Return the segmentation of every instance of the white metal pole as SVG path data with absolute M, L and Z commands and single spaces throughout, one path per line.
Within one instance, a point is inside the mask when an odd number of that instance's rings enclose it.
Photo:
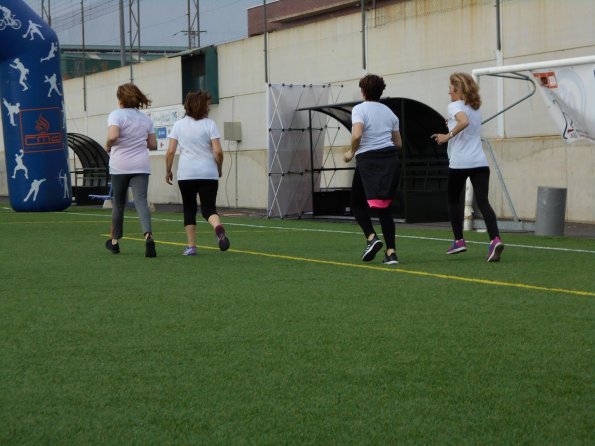
M 464 212 L 463 231 L 469 231 L 473 230 L 473 188 L 469 177 L 466 181 L 465 196 L 464 208 Z
M 476 78 L 483 75 L 487 75 L 513 73 L 523 71 L 528 71 L 547 68 L 554 68 L 575 65 L 579 65 L 591 63 L 595 63 L 595 56 L 582 56 L 584 57 L 579 57 L 529 63 L 493 67 L 474 69 L 472 71 L 472 75 Z

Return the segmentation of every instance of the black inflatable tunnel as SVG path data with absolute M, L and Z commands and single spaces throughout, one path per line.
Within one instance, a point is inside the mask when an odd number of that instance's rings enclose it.
M 90 198 L 89 195 L 107 195 L 109 191 L 109 157 L 101 145 L 91 138 L 85 135 L 76 133 L 67 133 L 68 146 L 74 153 L 80 162 L 80 166 L 70 171 L 74 175 L 73 184 L 73 198 L 77 205 L 97 204 L 97 201 Z
M 434 109 L 418 101 L 407 98 L 384 98 L 379 101 L 388 106 L 399 118 L 403 147 L 401 151 L 401 173 L 393 204 L 393 215 L 410 223 L 423 222 L 444 221 L 448 220 L 447 200 L 447 184 L 448 162 L 446 146 L 439 146 L 430 138 L 433 133 L 448 133 L 444 117 Z M 345 208 L 350 206 L 349 202 L 350 190 L 342 191 L 338 190 L 313 192 L 314 215 L 343 215 Z M 316 111 L 332 117 L 342 124 L 347 130 L 351 132 L 351 113 L 354 106 L 361 102 L 352 102 L 312 107 L 301 109 Z

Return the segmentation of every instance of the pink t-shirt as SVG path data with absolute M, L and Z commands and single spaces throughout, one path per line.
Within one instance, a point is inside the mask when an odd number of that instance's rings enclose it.
M 131 108 L 125 108 L 112 111 L 108 117 L 108 126 L 114 125 L 118 127 L 120 133 L 117 142 L 111 147 L 109 164 L 110 168 L 110 174 L 132 174 L 143 173 L 150 174 L 150 169 L 149 150 L 147 146 L 147 139 L 149 134 L 155 133 L 153 121 L 146 115 L 137 109 Z

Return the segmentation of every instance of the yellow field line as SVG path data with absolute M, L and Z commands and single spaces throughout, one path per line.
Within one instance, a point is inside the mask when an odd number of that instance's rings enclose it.
M 521 289 L 536 291 L 583 296 L 595 297 L 595 292 L 559 288 L 555 288 L 512 282 L 508 282 L 459 276 L 406 269 L 401 267 L 372 265 L 356 263 L 351 263 L 309 258 L 236 249 L 230 249 L 229 252 L 278 259 L 343 267 L 355 268 L 386 272 L 412 275 L 432 278 L 478 284 Z M 183 243 L 177 242 L 155 241 L 159 244 L 177 246 L 187 246 Z M 219 250 L 215 247 L 199 245 L 198 247 L 202 249 L 213 250 Z M 128 240 L 143 241 L 145 239 L 127 237 L 123 238 Z

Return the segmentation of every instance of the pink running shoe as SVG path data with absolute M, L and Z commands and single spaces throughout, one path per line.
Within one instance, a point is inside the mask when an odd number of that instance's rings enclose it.
M 505 246 L 502 242 L 499 236 L 497 236 L 491 241 L 489 245 L 488 252 L 487 262 L 497 262 L 500 260 L 502 251 L 503 251 Z
M 466 244 L 464 240 L 465 239 L 460 239 L 454 241 L 452 246 L 448 249 L 446 253 L 447 255 L 456 254 L 467 251 Z
M 215 228 L 215 232 L 218 239 L 218 244 L 219 248 L 221 251 L 225 251 L 229 249 L 230 244 L 229 240 L 226 236 L 225 231 L 223 225 L 219 225 Z

